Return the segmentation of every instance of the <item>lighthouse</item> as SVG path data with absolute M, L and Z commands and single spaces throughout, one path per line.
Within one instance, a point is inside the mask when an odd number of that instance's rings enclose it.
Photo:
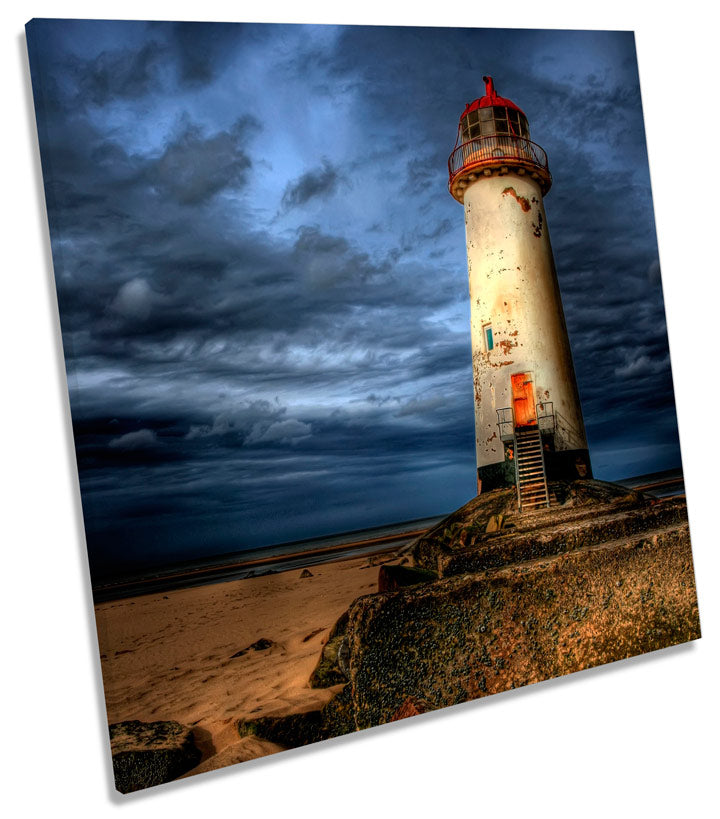
M 449 192 L 464 207 L 469 281 L 478 491 L 516 485 L 520 508 L 525 511 L 552 505 L 547 481 L 592 477 L 586 436 L 543 200 L 553 184 L 545 151 L 531 140 L 527 117 L 514 102 L 497 94 L 491 77 L 484 77 L 485 95 L 466 105 L 460 119 L 456 144 L 449 158 Z

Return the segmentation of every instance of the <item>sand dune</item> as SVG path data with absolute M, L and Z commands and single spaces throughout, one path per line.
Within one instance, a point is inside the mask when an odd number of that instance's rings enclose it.
M 280 746 L 252 737 L 238 739 L 237 720 L 257 716 L 279 715 L 314 709 L 326 703 L 337 689 L 310 689 L 307 683 L 332 624 L 356 597 L 378 590 L 376 560 L 364 557 L 312 566 L 312 577 L 301 578 L 299 570 L 104 603 L 95 607 L 109 722 L 173 720 L 192 726 L 204 757 L 194 773 L 277 752 Z M 260 640 L 268 647 L 249 648 Z

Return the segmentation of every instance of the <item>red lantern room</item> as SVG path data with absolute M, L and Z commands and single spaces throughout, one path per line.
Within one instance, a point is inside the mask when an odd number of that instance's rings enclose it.
M 530 140 L 528 121 L 524 113 L 514 102 L 498 95 L 495 89 L 492 77 L 482 77 L 486 87 L 484 96 L 466 105 L 460 119 L 456 144 L 448 162 L 450 192 L 457 201 L 463 202 L 465 188 L 479 177 L 513 172 L 521 175 L 528 173 L 539 182 L 543 195 L 549 190 L 552 180 L 549 170 L 545 151 Z

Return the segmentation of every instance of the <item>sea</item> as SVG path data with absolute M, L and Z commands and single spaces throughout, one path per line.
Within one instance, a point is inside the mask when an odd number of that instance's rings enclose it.
M 250 578 L 293 569 L 307 568 L 325 562 L 395 550 L 410 543 L 422 533 L 438 524 L 447 515 L 442 515 L 381 526 L 231 553 L 173 564 L 142 573 L 114 579 L 111 583 L 93 585 L 93 596 L 96 604 L 118 599 L 240 579 Z M 635 489 L 657 498 L 685 494 L 682 470 L 675 469 L 613 481 L 630 489 Z
M 640 489 L 646 494 L 658 498 L 685 494 L 685 489 L 682 469 L 673 469 L 615 481 L 614 482 L 630 489 Z
M 138 574 L 115 579 L 110 583 L 93 585 L 93 597 L 96 604 L 111 600 L 195 586 L 260 576 L 292 569 L 306 568 L 328 561 L 375 554 L 404 546 L 441 521 L 447 515 L 441 515 L 364 529 L 279 544 L 252 550 L 246 550 L 177 563 Z

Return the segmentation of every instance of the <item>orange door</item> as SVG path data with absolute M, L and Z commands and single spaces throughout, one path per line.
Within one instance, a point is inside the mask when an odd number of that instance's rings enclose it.
M 530 374 L 526 373 L 511 375 L 515 422 L 515 426 L 526 426 L 536 424 L 536 419 L 534 393 L 533 382 Z

